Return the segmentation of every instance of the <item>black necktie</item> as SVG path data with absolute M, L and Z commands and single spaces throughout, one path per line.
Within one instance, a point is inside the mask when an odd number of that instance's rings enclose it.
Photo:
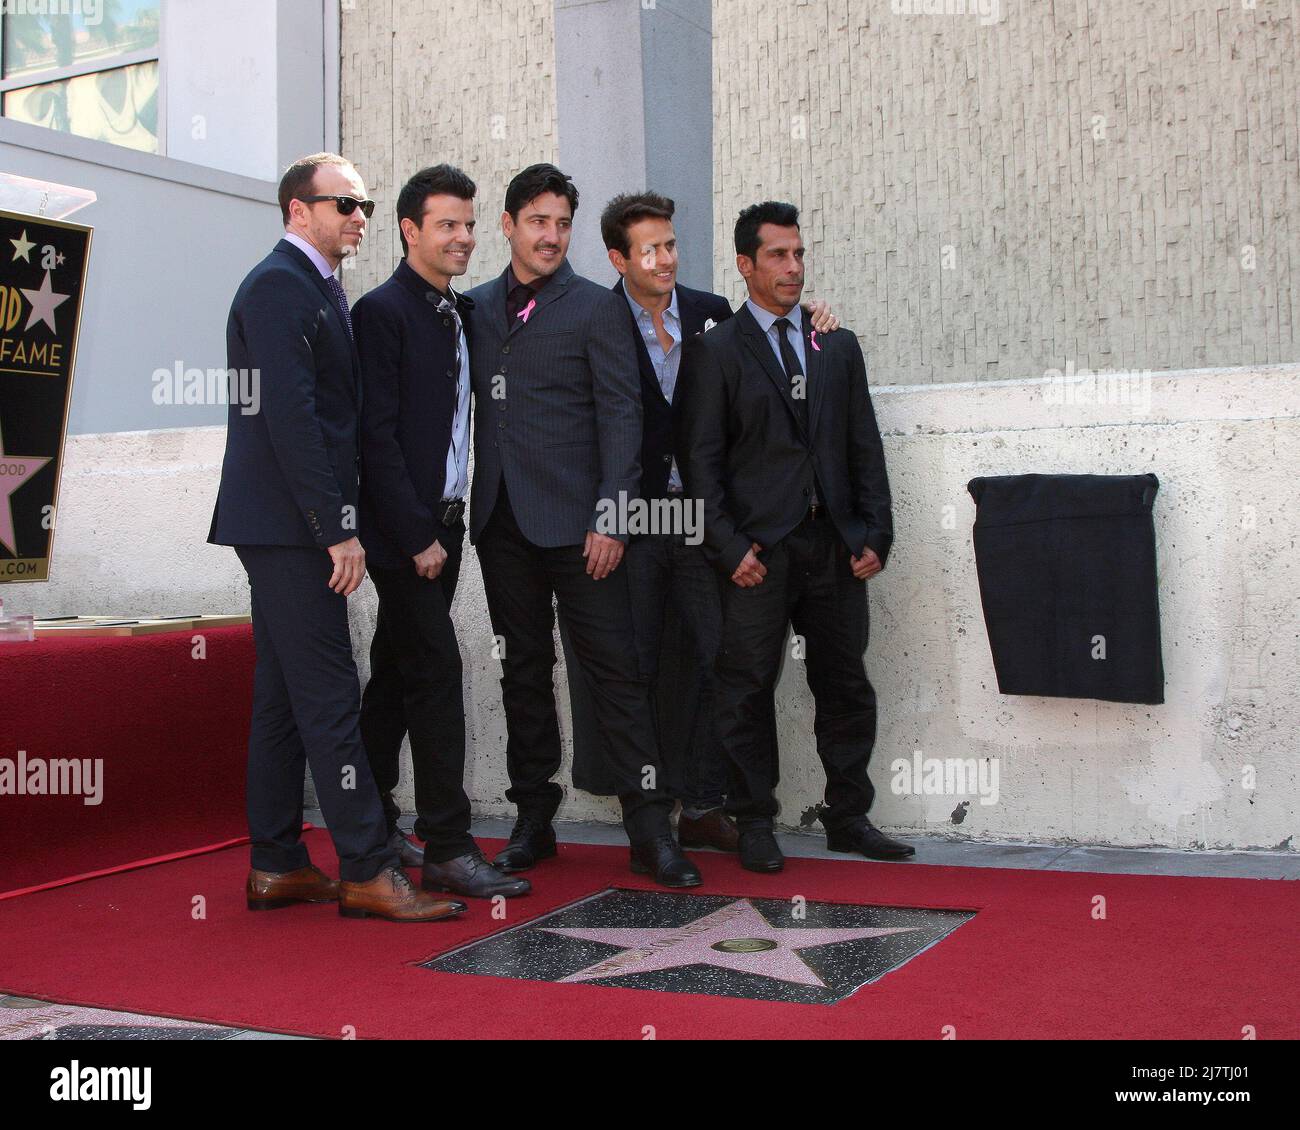
M 792 329 L 792 323 L 786 318 L 778 318 L 774 324 L 777 330 L 781 358 L 790 386 L 790 393 L 796 415 L 806 435 L 808 430 L 807 383 L 798 355 L 788 337 L 786 332 Z
M 512 328 L 515 321 L 519 315 L 537 293 L 533 287 L 527 284 L 520 283 L 510 290 L 507 299 L 507 309 L 508 319 Z
M 326 281 L 328 286 L 334 296 L 344 320 L 350 339 L 354 336 L 349 304 L 344 287 L 334 275 L 328 275 Z

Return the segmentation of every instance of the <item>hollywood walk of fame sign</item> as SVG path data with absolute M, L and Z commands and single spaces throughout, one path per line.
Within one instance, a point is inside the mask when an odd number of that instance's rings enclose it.
M 654 891 L 609 890 L 423 963 L 424 967 L 441 972 L 501 976 L 572 984 L 601 985 L 815 1004 L 833 1004 L 915 957 L 975 915 L 973 911 L 873 906 L 696 895 Z
M 0 210 L 0 583 L 48 580 L 63 452 L 91 237 L 90 227 Z

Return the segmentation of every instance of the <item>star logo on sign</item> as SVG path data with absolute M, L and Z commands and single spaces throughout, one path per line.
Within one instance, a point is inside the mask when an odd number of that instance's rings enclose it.
M 32 309 L 24 330 L 30 330 L 39 320 L 45 322 L 53 333 L 57 333 L 54 311 L 71 296 L 57 293 L 52 290 L 50 273 L 47 269 L 41 288 L 36 291 L 22 289 L 21 293 L 31 302 Z
M 18 555 L 11 503 L 11 495 L 52 460 L 48 457 L 22 456 L 5 455 L 2 435 L 0 435 L 0 544 L 16 557 Z
M 741 899 L 681 927 L 632 929 L 539 928 L 549 933 L 622 947 L 622 951 L 561 979 L 562 983 L 577 983 L 692 965 L 708 965 L 823 989 L 828 987 L 798 953 L 809 948 L 913 931 L 912 927 L 872 928 L 774 928 L 749 900 Z
M 37 245 L 27 239 L 27 233 L 25 228 L 18 240 L 9 240 L 15 249 L 13 257 L 11 261 L 16 261 L 21 258 L 30 264 L 30 252 Z

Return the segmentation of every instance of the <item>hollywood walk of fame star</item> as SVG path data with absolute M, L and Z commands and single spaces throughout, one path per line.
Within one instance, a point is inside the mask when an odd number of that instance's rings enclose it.
M 15 249 L 12 260 L 16 261 L 20 258 L 29 263 L 31 262 L 30 257 L 31 250 L 36 246 L 34 242 L 28 240 L 25 228 L 18 240 L 9 240 Z
M 571 928 L 541 927 L 545 932 L 623 947 L 623 951 L 560 979 L 567 984 L 693 965 L 710 965 L 803 985 L 828 988 L 797 952 L 808 948 L 913 931 L 913 927 L 865 928 L 773 927 L 748 899 L 741 899 L 683 926 L 672 928 Z
M 13 456 L 5 454 L 2 433 L 0 433 L 0 544 L 16 557 L 18 555 L 11 503 L 11 495 L 51 461 L 49 457 Z
M 45 322 L 52 332 L 58 333 L 55 318 L 55 310 L 71 296 L 53 292 L 50 273 L 47 269 L 41 288 L 37 291 L 22 289 L 21 293 L 28 299 L 32 307 L 31 313 L 25 327 L 25 331 L 31 329 L 36 322 L 41 321 Z

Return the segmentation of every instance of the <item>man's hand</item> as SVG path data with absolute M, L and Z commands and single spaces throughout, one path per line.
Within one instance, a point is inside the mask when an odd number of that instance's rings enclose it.
M 883 568 L 883 564 L 877 554 L 869 547 L 864 547 L 861 557 L 851 555 L 852 571 L 855 578 L 864 581 L 880 572 Z
M 764 548 L 757 543 L 752 543 L 750 549 L 740 564 L 732 575 L 731 579 L 734 583 L 743 588 L 755 587 L 761 583 L 766 575 L 768 569 L 757 559 L 757 554 Z
M 358 538 L 353 537 L 345 541 L 329 547 L 328 552 L 334 564 L 334 569 L 328 586 L 335 592 L 345 596 L 351 595 L 361 584 L 365 576 L 365 552 Z
M 422 577 L 431 581 L 438 578 L 447 560 L 448 555 L 441 545 L 439 541 L 435 540 L 432 545 L 413 558 L 417 574 Z
M 624 546 L 618 539 L 588 530 L 583 555 L 587 562 L 586 572 L 596 580 L 604 579 L 616 569 L 623 558 Z
M 822 334 L 829 334 L 840 328 L 840 321 L 833 313 L 828 303 L 820 299 L 809 303 L 809 310 L 813 329 Z

